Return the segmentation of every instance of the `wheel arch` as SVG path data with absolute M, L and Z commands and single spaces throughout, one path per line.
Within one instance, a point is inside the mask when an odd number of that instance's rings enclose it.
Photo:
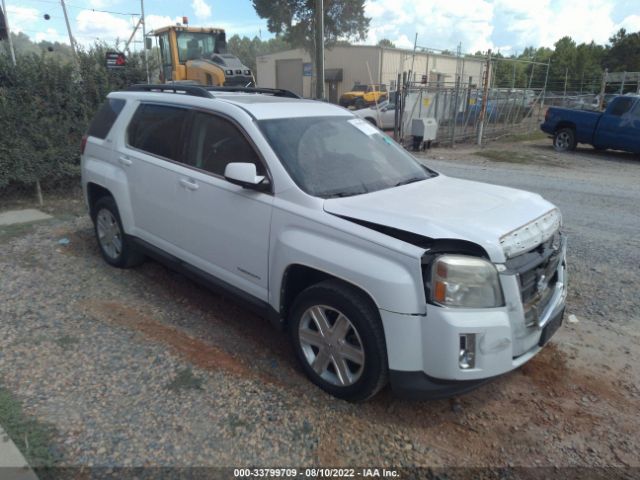
M 576 124 L 572 122 L 568 121 L 562 121 L 557 124 L 555 128 L 554 133 L 556 133 L 562 129 L 567 128 L 569 128 L 576 132 Z
M 95 218 L 95 205 L 99 199 L 106 196 L 110 196 L 115 198 L 109 190 L 103 186 L 93 182 L 89 182 L 87 185 L 87 197 L 90 216 L 92 220 Z
M 334 275 L 310 266 L 298 263 L 288 265 L 284 272 L 281 284 L 280 293 L 280 314 L 285 326 L 288 322 L 288 318 L 291 307 L 300 293 L 309 287 L 327 280 L 334 280 L 346 286 L 359 292 L 377 309 L 379 308 L 372 295 L 363 288 L 349 281 Z

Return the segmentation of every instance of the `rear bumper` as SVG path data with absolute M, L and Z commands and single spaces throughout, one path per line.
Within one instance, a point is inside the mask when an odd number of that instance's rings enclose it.
M 555 132 L 553 128 L 551 128 L 551 126 L 546 123 L 541 123 L 540 126 L 541 131 L 550 135 L 553 135 Z

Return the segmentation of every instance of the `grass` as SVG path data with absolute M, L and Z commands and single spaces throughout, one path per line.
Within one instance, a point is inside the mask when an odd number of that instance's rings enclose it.
M 65 350 L 67 350 L 77 343 L 79 343 L 79 339 L 75 337 L 68 335 L 64 335 L 66 336 L 59 337 L 56 341 L 57 344 Z
M 495 162 L 518 163 L 534 163 L 537 157 L 531 153 L 519 152 L 511 150 L 488 150 L 480 150 L 474 153 L 477 155 L 486 158 Z
M 23 236 L 33 232 L 37 225 L 45 223 L 49 221 L 49 218 L 44 220 L 39 220 L 31 222 L 13 224 L 0 226 L 0 243 L 4 243 L 9 241 L 15 238 Z
M 203 379 L 194 375 L 190 367 L 188 367 L 178 371 L 175 378 L 166 386 L 170 390 L 176 392 L 183 390 L 187 390 L 191 389 L 196 390 L 202 390 Z
M 519 142 L 539 140 L 547 139 L 549 135 L 539 130 L 535 130 L 535 131 L 527 133 L 514 134 L 503 137 L 500 141 L 511 142 Z
M 25 414 L 18 400 L 7 389 L 0 385 L 0 424 L 24 456 L 30 466 L 40 469 L 47 469 L 53 467 L 60 459 L 53 447 L 53 439 L 55 435 L 55 429 L 52 425 L 41 422 L 34 418 Z

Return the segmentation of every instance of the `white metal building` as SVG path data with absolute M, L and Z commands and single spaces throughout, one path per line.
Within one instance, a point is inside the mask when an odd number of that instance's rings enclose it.
M 414 82 L 432 85 L 455 82 L 458 74 L 462 84 L 482 85 L 483 60 L 464 58 L 434 53 L 418 52 L 414 53 L 410 50 L 372 46 L 352 45 L 340 46 L 325 50 L 325 92 L 330 102 L 337 103 L 341 94 L 350 90 L 354 84 L 385 83 L 390 91 L 395 89 L 399 73 L 412 70 Z M 295 49 L 257 57 L 257 84 L 261 87 L 288 89 L 304 97 L 313 97 L 315 90 L 315 73 L 311 56 L 303 49 Z

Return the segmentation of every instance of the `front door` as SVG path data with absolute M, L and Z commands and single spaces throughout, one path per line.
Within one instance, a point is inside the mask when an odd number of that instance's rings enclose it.
M 634 105 L 634 97 L 618 97 L 606 112 L 603 114 L 597 127 L 595 142 L 599 147 L 620 149 L 621 150 L 633 151 L 634 142 L 633 133 L 637 134 L 639 130 L 636 123 L 634 125 L 634 117 L 631 110 Z
M 204 112 L 195 112 L 191 124 L 186 161 L 191 170 L 184 180 L 190 182 L 178 193 L 178 201 L 182 208 L 181 221 L 190 234 L 184 238 L 181 248 L 189 255 L 190 263 L 243 290 L 264 301 L 268 301 L 268 265 L 269 243 L 273 196 L 269 193 L 246 189 L 231 183 L 224 178 L 225 167 L 232 162 L 255 163 L 258 175 L 267 175 L 266 169 L 249 140 L 236 124 L 224 117 Z

